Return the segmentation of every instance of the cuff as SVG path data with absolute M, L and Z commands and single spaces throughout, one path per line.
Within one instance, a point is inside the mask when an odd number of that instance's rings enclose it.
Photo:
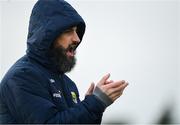
M 93 93 L 93 95 L 95 95 L 99 100 L 103 102 L 106 107 L 107 107 L 113 103 L 113 102 L 105 93 L 101 91 L 99 87 L 96 87 Z

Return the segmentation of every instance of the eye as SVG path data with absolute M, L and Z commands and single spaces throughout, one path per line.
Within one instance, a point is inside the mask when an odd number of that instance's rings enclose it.
M 70 33 L 71 31 L 72 30 L 67 30 L 62 33 Z
M 73 32 L 73 29 L 68 29 L 63 32 L 64 33 L 69 33 Z

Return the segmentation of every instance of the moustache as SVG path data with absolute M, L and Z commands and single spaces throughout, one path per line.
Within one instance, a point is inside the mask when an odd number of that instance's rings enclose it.
M 79 44 L 70 44 L 66 50 L 67 53 L 67 51 L 74 52 L 75 51 Z

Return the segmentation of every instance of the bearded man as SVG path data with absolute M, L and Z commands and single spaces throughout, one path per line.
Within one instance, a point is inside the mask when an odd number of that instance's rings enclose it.
M 19 124 L 34 123 L 38 124 L 47 123 L 55 124 L 64 123 L 74 123 L 78 124 L 82 123 L 91 124 L 91 123 L 100 124 L 104 110 L 118 98 L 121 96 L 123 91 L 128 84 L 125 80 L 115 81 L 109 80 L 110 74 L 105 75 L 96 85 L 92 83 L 87 92 L 84 100 L 80 101 L 78 90 L 75 84 L 65 73 L 70 72 L 75 65 L 76 61 L 75 55 L 76 53 L 76 49 L 81 42 L 85 31 L 85 22 L 72 6 L 63 0 L 38 0 L 32 11 L 29 24 L 29 30 L 28 34 L 26 55 L 21 58 L 11 67 L 2 80 L 0 86 L 0 123 L 14 123 Z

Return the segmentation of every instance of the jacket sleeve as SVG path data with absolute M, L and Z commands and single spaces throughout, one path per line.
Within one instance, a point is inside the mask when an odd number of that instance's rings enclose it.
M 43 77 L 38 74 L 38 72 L 27 71 L 25 72 L 16 73 L 12 78 L 8 80 L 6 85 L 3 90 L 3 96 L 6 97 L 6 102 L 11 114 L 17 121 L 17 123 L 77 123 L 92 123 L 101 122 L 98 120 L 102 118 L 102 114 L 106 108 L 100 100 L 93 95 L 88 96 L 82 101 L 74 107 L 63 111 L 58 111 L 57 107 L 56 106 L 53 102 L 50 94 L 48 91 L 48 87 L 46 86 L 47 82 Z

